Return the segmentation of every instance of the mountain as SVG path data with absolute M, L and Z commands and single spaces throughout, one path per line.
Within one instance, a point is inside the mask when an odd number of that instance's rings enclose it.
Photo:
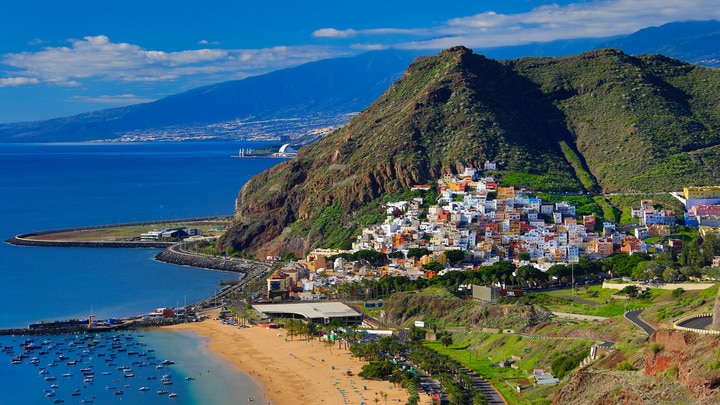
M 314 246 L 337 246 L 346 241 L 362 226 L 383 219 L 382 211 L 377 210 L 380 200 L 407 195 L 411 186 L 432 181 L 445 173 L 458 173 L 465 166 L 481 167 L 486 160 L 498 161 L 505 185 L 560 191 L 673 191 L 684 185 L 715 184 L 720 170 L 720 72 L 657 55 L 632 57 L 618 50 L 604 49 L 567 57 L 495 61 L 463 47 L 455 47 L 413 62 L 403 77 L 345 126 L 300 151 L 296 159 L 281 164 L 251 179 L 241 190 L 236 201 L 235 224 L 219 243 L 240 250 L 273 254 L 290 250 L 300 255 Z
M 239 119 L 263 120 L 285 118 L 319 116 L 331 117 L 360 111 L 371 103 L 394 81 L 401 76 L 407 65 L 420 54 L 412 51 L 389 50 L 365 53 L 351 58 L 328 59 L 241 80 L 225 82 L 195 89 L 161 99 L 154 102 L 104 110 L 67 117 L 42 121 L 0 125 L 0 142 L 26 142 L 81 141 L 119 138 L 123 133 L 138 132 L 183 126 L 196 126 L 200 132 L 204 125 Z
M 712 67 L 720 67 L 720 48 L 716 45 L 720 43 L 720 21 L 692 21 L 690 22 L 675 22 L 666 24 L 659 27 L 652 27 L 640 30 L 628 36 L 601 43 L 598 47 L 618 48 L 629 54 L 661 54 L 692 63 Z
M 175 139 L 236 138 L 249 134 L 275 135 L 284 131 L 295 135 L 309 129 L 346 124 L 348 113 L 355 113 L 367 107 L 393 82 L 398 78 L 413 59 L 421 55 L 420 51 L 387 50 L 371 52 L 354 57 L 324 60 L 245 79 L 220 83 L 191 90 L 148 103 L 97 111 L 44 121 L 0 124 L 0 142 L 62 142 L 123 139 L 130 140 Z M 482 49 L 481 53 L 495 59 L 508 59 L 532 56 L 565 56 L 599 48 L 618 48 L 629 54 L 661 54 L 692 63 L 708 66 L 720 66 L 720 51 L 717 46 L 720 33 L 720 21 L 693 21 L 646 28 L 624 38 L 585 38 Z M 294 130 L 267 124 L 268 120 L 288 120 L 303 120 Z M 262 122 L 262 128 L 252 127 L 252 122 Z

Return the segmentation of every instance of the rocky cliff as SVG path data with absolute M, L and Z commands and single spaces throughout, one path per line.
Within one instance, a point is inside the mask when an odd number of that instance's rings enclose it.
M 633 404 L 652 404 L 663 403 L 702 404 L 717 403 L 720 392 L 720 373 L 717 353 L 720 346 L 717 336 L 696 334 L 696 333 L 662 329 L 656 331 L 645 345 L 645 355 L 640 370 L 632 371 L 625 371 L 602 369 L 603 361 L 599 361 L 602 367 L 587 367 L 573 372 L 568 383 L 553 394 L 553 404 L 605 404 L 610 403 Z M 617 352 L 608 359 L 613 362 L 612 357 L 622 356 L 622 352 Z

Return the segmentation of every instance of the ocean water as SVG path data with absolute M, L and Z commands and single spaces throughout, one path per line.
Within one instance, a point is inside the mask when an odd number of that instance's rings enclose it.
M 234 200 L 241 186 L 252 176 L 278 163 L 279 159 L 259 158 L 231 159 L 241 147 L 258 148 L 261 143 L 219 142 L 195 142 L 189 143 L 98 144 L 0 144 L 0 236 L 4 240 L 21 232 L 79 226 L 232 214 Z M 233 273 L 204 270 L 156 262 L 151 259 L 159 251 L 152 249 L 97 249 L 16 247 L 1 243 L 0 248 L 0 328 L 25 327 L 31 322 L 85 317 L 91 314 L 100 319 L 141 314 L 159 307 L 170 307 L 192 303 L 212 294 L 219 288 L 218 281 L 239 277 Z M 208 353 L 203 339 L 192 334 L 152 330 L 144 333 L 149 347 L 175 355 L 177 373 L 183 375 L 194 373 L 189 364 L 196 364 L 203 370 L 216 370 L 213 379 L 199 378 L 185 385 L 174 400 L 185 403 L 235 403 L 228 398 L 247 398 L 245 391 L 258 388 L 233 367 Z M 10 357 L 0 356 L 0 403 L 53 403 L 42 395 L 46 384 L 31 365 L 9 365 Z M 154 394 L 143 399 L 125 397 L 131 403 L 166 403 L 168 398 Z M 12 337 L 3 337 L 0 342 L 13 346 Z M 69 403 L 79 401 L 77 397 L 64 400 Z M 121 400 L 127 393 L 111 400 Z

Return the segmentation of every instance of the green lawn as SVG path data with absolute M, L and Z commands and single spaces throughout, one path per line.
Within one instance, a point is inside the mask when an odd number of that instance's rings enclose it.
M 453 332 L 454 344 L 444 348 L 439 342 L 426 342 L 427 346 L 458 361 L 477 372 L 494 385 L 510 404 L 525 404 L 542 402 L 546 392 L 545 387 L 534 387 L 522 392 L 522 396 L 515 391 L 513 380 L 526 380 L 530 378 L 533 369 L 537 368 L 550 369 L 550 364 L 553 356 L 561 354 L 575 353 L 591 346 L 595 342 L 584 339 L 536 339 L 514 334 L 493 334 L 462 330 Z M 519 369 L 494 367 L 490 364 L 511 359 L 512 356 L 520 356 L 514 363 Z

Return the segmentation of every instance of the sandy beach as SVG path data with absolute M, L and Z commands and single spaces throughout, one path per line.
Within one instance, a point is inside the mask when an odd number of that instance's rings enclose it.
M 242 329 L 223 324 L 219 321 L 208 319 L 202 322 L 181 324 L 166 327 L 169 329 L 194 331 L 201 335 L 209 338 L 208 347 L 249 375 L 263 387 L 266 398 L 253 398 L 254 402 L 279 405 L 294 404 L 321 404 L 326 405 L 359 404 L 374 404 L 376 396 L 380 403 L 391 403 L 402 404 L 406 403 L 408 395 L 404 389 L 396 387 L 386 381 L 374 381 L 362 379 L 357 374 L 365 363 L 356 359 L 346 350 L 340 350 L 337 345 L 330 348 L 317 340 L 309 341 L 296 335 L 292 341 L 285 336 L 285 329 L 266 329 L 255 327 Z M 352 375 L 345 375 L 348 370 Z M 426 400 L 421 397 L 421 404 Z M 387 393 L 387 399 L 382 394 Z

